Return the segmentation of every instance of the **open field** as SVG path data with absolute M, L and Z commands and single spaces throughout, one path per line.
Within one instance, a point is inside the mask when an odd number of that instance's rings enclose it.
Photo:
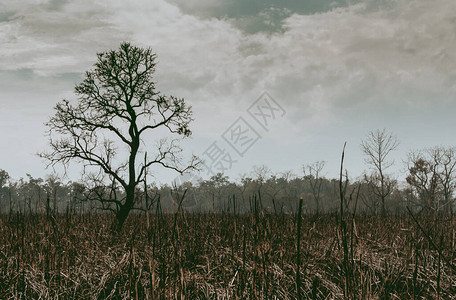
M 416 217 L 421 226 L 426 229 L 422 231 L 410 216 L 380 218 L 368 216 L 357 216 L 347 222 L 345 245 L 340 229 L 340 218 L 336 215 L 302 215 L 299 256 L 297 252 L 297 215 L 241 214 L 184 214 L 153 214 L 149 219 L 143 214 L 132 215 L 120 235 L 113 235 L 109 227 L 111 220 L 108 214 L 44 216 L 3 215 L 0 219 L 0 299 L 58 298 L 63 299 L 253 299 L 341 299 L 345 297 L 363 299 L 456 299 L 456 286 L 454 265 L 456 220 L 450 216 L 430 217 Z

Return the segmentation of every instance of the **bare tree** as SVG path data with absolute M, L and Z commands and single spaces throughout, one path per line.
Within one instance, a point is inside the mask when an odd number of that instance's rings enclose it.
M 406 179 L 406 180 L 414 190 L 418 196 L 420 203 L 419 203 L 423 210 L 428 211 L 434 211 L 439 208 L 437 206 L 439 190 L 439 177 L 437 173 L 437 166 L 434 161 L 426 158 L 422 152 L 411 152 L 409 155 L 408 160 L 409 168 L 408 166 L 409 174 Z
M 456 149 L 452 147 L 448 148 L 440 148 L 442 147 L 434 149 L 440 154 L 439 159 L 441 167 L 440 175 L 440 181 L 442 185 L 443 195 L 443 205 L 452 212 L 453 210 L 453 194 L 456 187 Z
M 395 136 L 383 129 L 383 130 L 370 131 L 365 139 L 361 141 L 361 148 L 366 156 L 366 163 L 372 167 L 375 175 L 370 177 L 375 180 L 371 182 L 375 187 L 376 195 L 380 198 L 382 215 L 386 215 L 386 209 L 385 204 L 386 198 L 393 192 L 392 185 L 388 183 L 391 181 L 388 175 L 385 173 L 388 168 L 392 166 L 394 162 L 388 159 L 389 154 L 398 147 L 399 143 Z
M 222 173 L 218 173 L 210 177 L 210 179 L 202 182 L 201 186 L 205 191 L 205 192 L 211 196 L 212 206 L 212 211 L 215 212 L 220 208 L 222 197 L 226 188 L 229 183 L 229 178 Z
M 263 210 L 262 195 L 262 190 L 263 186 L 272 173 L 271 169 L 265 165 L 260 165 L 262 166 L 254 166 L 253 169 L 253 174 L 257 188 L 258 199 L 259 203 L 260 209 Z
M 49 128 L 49 136 L 50 152 L 40 154 L 49 161 L 51 166 L 62 162 L 66 168 L 70 161 L 75 160 L 84 163 L 84 175 L 87 167 L 94 166 L 108 177 L 109 182 L 114 181 L 124 190 L 126 196 L 121 199 L 108 199 L 115 203 L 116 229 L 120 230 L 129 213 L 135 206 L 136 187 L 144 178 L 147 169 L 154 164 L 182 173 L 187 170 L 196 168 L 198 160 L 194 155 L 187 165 L 183 166 L 180 155 L 182 151 L 176 139 L 169 140 L 163 139 L 158 142 L 155 153 L 145 162 L 139 157 L 145 146 L 144 137 L 148 132 L 164 129 L 168 132 L 186 137 L 191 134 L 189 127 L 192 117 L 191 107 L 187 106 L 184 100 L 171 96 L 164 96 L 155 90 L 155 83 L 153 79 L 156 64 L 155 60 L 156 56 L 150 48 L 145 49 L 133 46 L 129 43 L 122 43 L 119 49 L 99 53 L 93 70 L 86 72 L 84 81 L 74 88 L 79 101 L 73 105 L 66 99 L 56 105 L 54 114 L 46 124 Z
M 45 182 L 45 188 L 47 195 L 46 206 L 46 210 L 48 217 L 51 212 L 55 214 L 59 212 L 58 205 L 58 201 L 60 193 L 59 192 L 62 187 L 62 183 L 60 180 L 59 176 L 52 174 L 53 175 L 48 175 Z M 52 200 L 52 210 L 51 207 L 51 198 Z
M 453 196 L 456 185 L 456 157 L 454 148 L 435 147 L 422 151 L 417 151 L 409 153 L 408 162 L 409 175 L 407 177 L 407 182 L 413 187 L 419 198 L 424 209 L 437 212 L 443 209 L 448 210 L 452 209 Z
M 316 210 L 316 214 L 318 215 L 320 211 L 320 196 L 323 179 L 321 176 L 321 172 L 322 172 L 325 165 L 325 161 L 318 161 L 311 164 L 306 165 L 302 167 L 304 176 L 304 178 L 309 184 L 311 188 L 313 198 L 315 202 Z
M 360 197 L 361 201 L 364 205 L 367 210 L 368 211 L 373 214 L 377 214 L 379 201 L 378 201 L 376 193 L 376 187 L 372 184 L 373 180 L 368 177 L 373 175 L 363 174 L 363 176 L 364 182 L 361 183 L 360 188 Z
M 6 189 L 4 187 L 8 182 L 10 178 L 9 174 L 4 170 L 0 169 L 0 213 L 2 213 L 3 204 L 3 200 L 5 192 Z
M 265 181 L 264 192 L 271 200 L 273 209 L 275 214 L 278 214 L 280 207 L 280 212 L 282 212 L 284 204 L 283 202 L 278 203 L 279 199 L 285 192 L 287 186 L 292 175 L 292 171 L 287 171 L 280 174 L 273 174 Z
M 369 174 L 365 173 L 364 172 L 363 177 L 364 182 L 367 186 L 367 192 L 372 194 L 366 198 L 366 195 L 361 196 L 362 201 L 366 204 L 366 199 L 370 199 L 370 204 L 368 205 L 372 212 L 378 211 L 379 206 L 380 208 L 382 216 L 386 214 L 386 208 L 384 203 L 386 202 L 386 198 L 390 196 L 394 191 L 397 187 L 397 180 L 393 179 L 390 175 L 383 174 L 383 178 L 379 172 L 373 172 Z M 383 201 L 382 195 L 385 197 Z M 383 179 L 383 185 L 381 184 Z

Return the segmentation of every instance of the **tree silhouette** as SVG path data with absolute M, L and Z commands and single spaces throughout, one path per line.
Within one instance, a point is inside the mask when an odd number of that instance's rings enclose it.
M 367 136 L 361 143 L 361 148 L 366 156 L 366 163 L 370 165 L 374 169 L 374 173 L 369 177 L 364 177 L 369 180 L 368 182 L 373 185 L 376 195 L 380 198 L 382 215 L 386 215 L 386 209 L 385 205 L 386 199 L 393 191 L 395 182 L 384 172 L 393 165 L 393 161 L 389 161 L 388 158 L 389 154 L 399 146 L 399 142 L 395 136 L 383 129 L 369 132 Z
M 322 172 L 325 165 L 325 161 L 318 161 L 311 164 L 305 165 L 302 167 L 304 175 L 304 179 L 309 183 L 315 203 L 316 209 L 316 214 L 318 215 L 320 211 L 320 197 L 323 180 L 322 176 Z
M 144 137 L 147 132 L 165 129 L 166 132 L 183 137 L 191 136 L 189 125 L 192 120 L 192 109 L 181 99 L 171 96 L 164 96 L 156 91 L 153 76 L 156 64 L 155 60 L 156 56 L 150 48 L 140 48 L 125 42 L 117 49 L 96 54 L 98 58 L 93 70 L 87 71 L 83 81 L 74 88 L 79 101 L 75 105 L 66 99 L 56 105 L 54 114 L 46 124 L 49 129 L 50 152 L 40 154 L 49 161 L 51 166 L 62 162 L 66 169 L 69 162 L 75 160 L 84 163 L 84 175 L 88 166 L 94 166 L 108 177 L 107 181 L 116 183 L 126 194 L 122 199 L 102 199 L 113 205 L 116 218 L 115 228 L 120 231 L 130 211 L 134 208 L 137 194 L 136 188 L 144 179 L 149 168 L 154 164 L 182 173 L 190 169 L 195 169 L 199 162 L 194 155 L 186 166 L 182 164 L 181 149 L 177 139 L 160 139 L 153 154 L 146 155 Z
M 409 173 L 406 179 L 407 183 L 414 189 L 422 203 L 423 209 L 429 211 L 438 212 L 444 209 L 448 211 L 452 211 L 454 190 L 456 189 L 456 150 L 452 147 L 435 147 L 420 151 L 414 151 L 409 153 L 408 162 L 408 169 Z

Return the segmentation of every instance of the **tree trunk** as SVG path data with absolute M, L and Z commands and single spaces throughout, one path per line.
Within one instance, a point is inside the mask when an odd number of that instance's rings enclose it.
M 128 187 L 126 193 L 126 199 L 125 204 L 120 207 L 116 214 L 116 220 L 115 220 L 112 228 L 119 233 L 121 231 L 124 224 L 132 208 L 133 208 L 135 195 L 134 187 L 132 188 Z
M 116 219 L 113 225 L 113 229 L 119 233 L 122 229 L 124 223 L 129 213 L 129 209 L 127 209 L 125 205 L 121 207 L 121 209 L 117 212 L 116 217 Z
M 49 193 L 47 193 L 46 204 L 46 214 L 49 219 L 50 213 L 50 198 Z

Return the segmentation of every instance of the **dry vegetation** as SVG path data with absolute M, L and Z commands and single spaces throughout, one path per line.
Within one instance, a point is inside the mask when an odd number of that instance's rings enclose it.
M 341 299 L 345 298 L 372 299 L 456 299 L 456 283 L 454 279 L 455 231 L 456 219 L 450 216 L 431 217 L 417 216 L 418 225 L 411 216 L 385 217 L 359 216 L 347 218 L 347 256 L 344 260 L 344 245 L 338 215 L 303 215 L 301 219 L 300 260 L 300 276 L 296 276 L 297 264 L 297 214 L 276 215 L 259 213 L 234 215 L 229 213 L 217 214 L 153 214 L 149 218 L 143 214 L 132 214 L 121 234 L 112 234 L 110 229 L 111 217 L 107 214 L 82 214 L 52 216 L 38 215 L 25 216 L 18 214 L 0 216 L 0 299 L 166 299 L 170 298 L 185 299 Z

